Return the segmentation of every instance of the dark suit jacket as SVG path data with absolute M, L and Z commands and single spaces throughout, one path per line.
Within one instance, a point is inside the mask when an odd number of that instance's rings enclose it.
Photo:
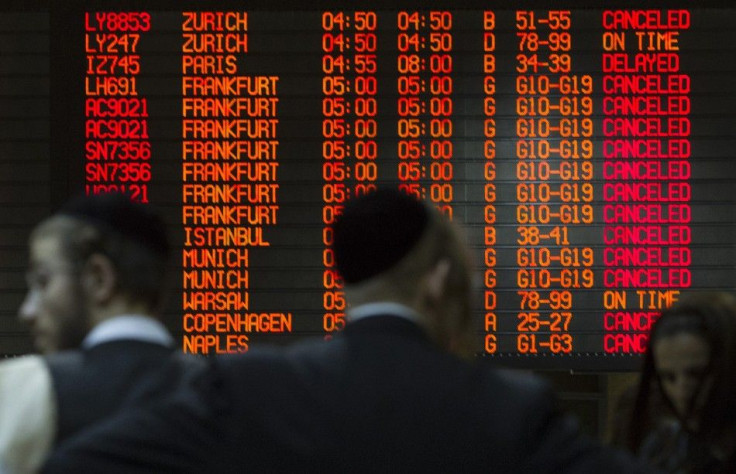
M 220 358 L 215 368 L 187 389 L 153 409 L 128 414 L 85 433 L 57 451 L 45 472 L 155 472 L 380 472 L 584 473 L 589 474 L 647 472 L 619 453 L 605 449 L 579 435 L 574 422 L 556 411 L 550 389 L 538 380 L 470 364 L 438 351 L 415 324 L 397 317 L 371 317 L 351 324 L 330 342 L 302 343 L 284 351 L 253 351 L 247 355 Z
M 173 348 L 159 344 L 134 340 L 115 340 L 99 344 L 91 348 L 64 352 L 52 355 L 46 358 L 52 379 L 57 403 L 57 433 L 55 442 L 59 444 L 80 430 L 118 411 L 162 397 L 175 389 L 200 362 L 191 357 L 184 356 Z

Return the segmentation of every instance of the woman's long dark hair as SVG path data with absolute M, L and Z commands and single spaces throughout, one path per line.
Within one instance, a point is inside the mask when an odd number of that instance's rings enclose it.
M 641 377 L 629 427 L 629 447 L 633 452 L 637 451 L 652 425 L 650 409 L 652 397 L 659 397 L 667 400 L 662 391 L 654 362 L 653 347 L 659 338 L 684 333 L 699 335 L 708 341 L 711 351 L 711 357 L 708 374 L 712 379 L 712 384 L 705 398 L 704 404 L 699 413 L 698 431 L 693 435 L 708 446 L 721 446 L 724 439 L 730 439 L 736 432 L 736 404 L 734 400 L 736 393 L 736 296 L 723 292 L 705 292 L 685 295 L 676 303 L 664 311 L 652 327 L 641 373 Z

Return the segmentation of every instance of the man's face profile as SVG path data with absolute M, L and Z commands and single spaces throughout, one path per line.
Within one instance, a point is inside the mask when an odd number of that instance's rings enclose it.
M 31 240 L 30 247 L 29 269 L 27 275 L 27 293 L 20 307 L 19 316 L 22 321 L 29 325 L 35 348 L 42 353 L 48 353 L 78 347 L 87 329 L 87 318 L 78 270 L 65 257 L 58 237 L 54 235 L 42 235 Z

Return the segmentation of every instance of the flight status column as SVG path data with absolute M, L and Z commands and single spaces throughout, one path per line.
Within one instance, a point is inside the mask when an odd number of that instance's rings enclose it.
M 184 351 L 194 353 L 242 352 L 248 350 L 250 333 L 291 331 L 291 313 L 254 312 L 250 299 L 251 275 L 249 269 L 252 250 L 270 246 L 265 230 L 276 224 L 278 213 L 277 155 L 279 142 L 277 134 L 278 76 L 248 76 L 239 74 L 245 57 L 249 53 L 248 18 L 247 12 L 182 12 L 181 78 L 182 96 L 182 222 L 184 234 L 182 261 Z
M 679 52 L 682 44 L 681 32 L 690 27 L 690 12 L 686 10 L 645 10 L 621 11 L 605 10 L 602 15 L 604 31 L 602 38 L 603 88 L 604 221 L 604 323 L 607 333 L 604 337 L 604 350 L 608 353 L 641 353 L 645 351 L 648 333 L 660 310 L 678 299 L 680 290 L 691 286 L 691 230 L 690 139 L 690 77 L 682 71 Z
M 141 71 L 140 47 L 151 27 L 150 13 L 142 12 L 85 12 L 85 50 L 86 56 L 85 99 L 85 173 L 87 194 L 118 191 L 130 194 L 132 199 L 142 202 L 148 202 L 148 184 L 151 178 L 151 149 L 148 130 L 148 100 L 139 94 L 137 77 Z
M 417 12 L 402 11 L 397 14 L 398 35 L 397 40 L 398 51 L 397 68 L 399 75 L 397 82 L 398 99 L 397 108 L 399 118 L 397 123 L 399 164 L 398 168 L 399 188 L 421 199 L 427 199 L 436 204 L 441 213 L 453 218 L 453 165 L 451 159 L 453 155 L 453 98 L 453 58 L 452 13 L 445 11 Z M 428 177 L 430 181 L 428 188 L 420 183 Z
M 378 176 L 378 145 L 377 141 L 378 129 L 377 115 L 378 111 L 377 50 L 377 16 L 375 12 L 365 11 L 348 12 L 323 12 L 322 17 L 322 94 L 322 136 L 322 172 L 323 182 L 322 189 L 323 207 L 322 220 L 323 266 L 323 315 L 322 326 L 327 336 L 345 325 L 345 301 L 342 282 L 334 266 L 334 255 L 332 249 L 332 224 L 341 211 L 345 200 L 375 189 Z
M 516 11 L 518 51 L 516 58 L 517 84 L 516 110 L 517 200 L 516 212 L 517 228 L 517 281 L 519 300 L 517 350 L 522 354 L 550 353 L 569 354 L 574 350 L 574 341 L 570 332 L 573 321 L 573 290 L 592 287 L 594 283 L 593 265 L 594 261 L 593 249 L 574 240 L 574 227 L 591 225 L 594 219 L 592 202 L 594 197 L 592 155 L 593 120 L 592 78 L 573 74 L 572 37 L 570 32 L 572 20 L 570 11 Z
M 495 290 L 497 285 L 497 274 L 495 269 L 497 261 L 496 245 L 497 241 L 496 232 L 496 210 L 495 205 L 497 194 L 496 183 L 496 166 L 495 162 L 496 154 L 496 80 L 495 76 L 496 68 L 496 38 L 495 34 L 496 20 L 495 13 L 491 11 L 483 11 L 483 57 L 482 61 L 483 65 L 484 117 L 484 134 L 483 153 L 485 159 L 483 169 L 485 183 L 484 188 L 484 262 L 485 266 L 484 275 L 484 329 L 485 333 L 484 348 L 485 352 L 489 354 L 497 353 L 498 341 L 496 333 L 498 329 L 497 306 L 497 294 Z

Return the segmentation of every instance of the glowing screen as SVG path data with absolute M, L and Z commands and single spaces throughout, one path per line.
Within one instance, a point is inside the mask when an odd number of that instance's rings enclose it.
M 732 289 L 736 276 L 734 205 L 736 101 L 731 86 L 736 67 L 736 9 L 633 6 L 601 1 L 602 7 L 558 4 L 553 11 L 532 2 L 473 2 L 460 8 L 401 2 L 383 7 L 332 5 L 252 8 L 214 1 L 189 8 L 152 0 L 144 4 L 117 2 L 109 9 L 95 2 L 50 9 L 46 26 L 39 11 L 3 13 L 3 35 L 46 36 L 51 43 L 40 60 L 26 49 L 45 72 L 50 109 L 32 117 L 48 119 L 50 132 L 36 137 L 2 135 L 3 164 L 17 160 L 49 198 L 38 206 L 79 191 L 125 190 L 164 211 L 176 244 L 175 285 L 170 309 L 172 326 L 186 353 L 241 352 L 260 342 L 285 342 L 308 336 L 328 337 L 345 326 L 346 304 L 331 250 L 331 225 L 346 200 L 381 186 L 394 186 L 427 201 L 464 227 L 477 264 L 476 328 L 478 357 L 532 367 L 628 368 L 634 364 L 660 308 L 697 289 Z M 47 147 L 43 177 L 17 154 L 24 153 L 24 147 Z M 45 92 L 30 84 L 24 92 L 0 91 L 1 103 Z M 7 82 L 35 66 L 18 60 L 16 70 L 1 70 Z M 3 181 L 4 194 L 21 199 L 15 182 Z M 18 106 L 16 118 L 32 112 Z

